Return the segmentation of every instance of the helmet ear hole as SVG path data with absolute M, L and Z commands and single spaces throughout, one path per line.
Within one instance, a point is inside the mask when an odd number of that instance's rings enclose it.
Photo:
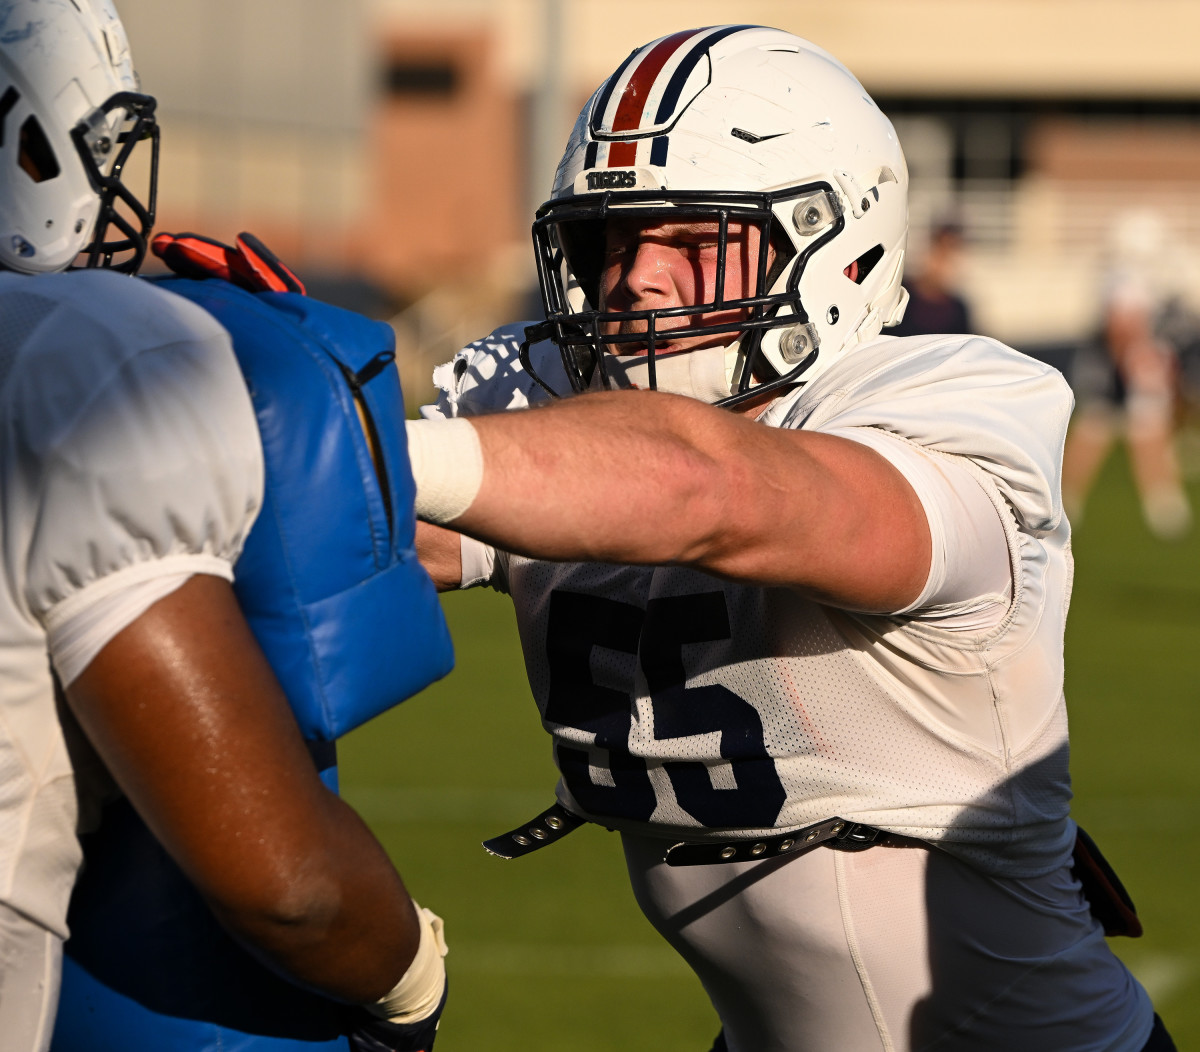
M 61 170 L 54 152 L 36 116 L 31 116 L 21 125 L 18 163 L 20 168 L 26 172 L 35 183 L 45 182 L 58 176 Z
M 882 245 L 877 245 L 865 252 L 847 266 L 844 271 L 845 275 L 857 284 L 862 284 L 883 257 L 884 250 Z

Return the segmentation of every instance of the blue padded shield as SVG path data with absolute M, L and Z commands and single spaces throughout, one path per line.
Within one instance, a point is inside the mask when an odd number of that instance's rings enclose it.
M 229 330 L 256 410 L 267 470 L 264 505 L 235 570 L 234 592 L 287 695 L 306 739 L 332 741 L 446 674 L 453 665 L 452 646 L 434 587 L 415 555 L 414 486 L 408 464 L 402 397 L 394 359 L 394 334 L 389 326 L 294 293 L 249 293 L 225 282 L 166 279 L 159 285 L 202 306 Z M 355 388 L 361 396 L 368 427 L 374 432 L 380 463 L 377 477 L 368 440 L 355 407 Z
M 450 640 L 434 587 L 414 555 L 413 485 L 408 466 L 403 407 L 390 327 L 295 294 L 249 293 L 220 280 L 166 279 L 161 286 L 204 307 L 228 329 L 256 411 L 266 466 L 264 505 L 234 571 L 236 595 L 291 704 L 324 782 L 336 791 L 335 739 L 449 672 L 453 662 Z M 222 930 L 199 896 L 126 801 L 107 806 L 100 830 L 83 837 L 85 866 L 73 896 L 53 1052 L 348 1052 L 346 1008 L 283 981 L 251 957 Z M 378 472 L 353 398 L 358 392 L 378 456 Z

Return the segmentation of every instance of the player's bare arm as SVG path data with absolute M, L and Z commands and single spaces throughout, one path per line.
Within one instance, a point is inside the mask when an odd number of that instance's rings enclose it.
M 458 531 L 425 522 L 419 521 L 416 528 L 416 548 L 421 562 L 440 592 L 460 588 L 462 572 L 461 535 Z
M 747 418 L 682 397 L 650 392 L 618 392 L 586 396 L 547 410 L 473 418 L 483 455 L 483 482 L 471 506 L 451 525 L 505 550 L 556 560 L 689 565 L 736 580 L 795 588 L 819 600 L 854 610 L 900 610 L 919 596 L 930 566 L 930 535 L 917 494 L 894 467 L 872 450 L 837 436 L 769 428 Z M 421 552 L 430 556 L 435 578 L 453 578 L 458 548 L 435 533 Z
M 294 980 L 340 1000 L 369 1003 L 390 990 L 412 961 L 420 934 L 412 902 L 382 848 L 354 812 L 321 784 L 281 690 L 247 626 L 227 581 L 200 574 L 160 601 L 110 641 L 67 691 L 70 707 L 123 791 L 228 929 L 243 945 Z

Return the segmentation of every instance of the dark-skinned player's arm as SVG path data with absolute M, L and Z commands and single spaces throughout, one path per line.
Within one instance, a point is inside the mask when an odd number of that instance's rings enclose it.
M 419 514 L 508 551 L 548 560 L 690 565 L 734 580 L 793 588 L 821 602 L 855 611 L 900 611 L 920 595 L 930 569 L 931 541 L 927 518 L 914 490 L 895 467 L 869 447 L 838 436 L 768 427 L 743 416 L 675 395 L 637 391 L 588 395 L 544 409 L 474 417 L 466 420 L 409 422 Z M 452 580 L 459 551 L 438 534 L 426 534 L 421 551 L 436 581 Z
M 240 612 L 229 583 L 215 576 L 197 575 L 154 605 L 110 640 L 67 690 L 67 699 L 83 730 L 148 826 L 199 890 L 224 926 L 251 952 L 294 981 L 338 1000 L 363 1003 L 382 997 L 406 974 L 421 933 L 413 904 L 385 852 L 356 814 L 322 784 L 280 687 Z

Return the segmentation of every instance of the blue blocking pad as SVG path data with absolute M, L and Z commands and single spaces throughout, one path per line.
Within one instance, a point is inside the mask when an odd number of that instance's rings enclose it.
M 394 334 L 389 326 L 293 293 L 249 293 L 220 280 L 166 279 L 158 284 L 206 308 L 229 331 L 255 407 L 266 463 L 265 503 L 235 570 L 235 591 L 249 622 L 283 686 L 306 739 L 333 740 L 445 675 L 453 665 L 453 650 L 433 584 L 417 560 L 415 550 L 414 485 L 408 463 L 402 394 L 394 363 Z M 355 402 L 356 393 L 375 443 L 378 467 Z
M 235 569 L 235 592 L 252 629 L 284 689 L 324 782 L 337 791 L 335 739 L 410 696 L 451 670 L 454 654 L 435 588 L 415 557 L 414 484 L 408 466 L 403 405 L 390 327 L 293 293 L 249 293 L 221 280 L 171 279 L 158 284 L 208 310 L 230 332 L 258 420 L 266 467 L 264 504 Z M 218 1052 L 349 1052 L 347 1009 L 277 977 L 230 938 L 127 802 L 121 801 L 106 808 L 100 830 L 84 837 L 85 866 L 72 900 L 54 1052 Z

